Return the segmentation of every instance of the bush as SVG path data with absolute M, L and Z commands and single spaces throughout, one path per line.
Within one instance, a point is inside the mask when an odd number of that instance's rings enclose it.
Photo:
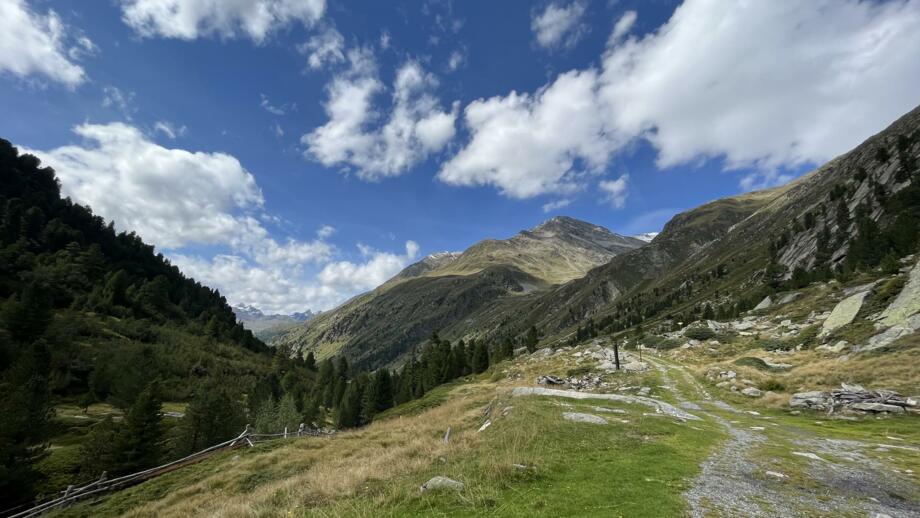
M 774 379 L 769 379 L 759 384 L 759 389 L 763 391 L 783 392 L 786 390 L 786 386 L 782 383 Z
M 686 338 L 704 341 L 712 338 L 715 336 L 715 332 L 711 329 L 707 327 L 696 327 L 685 330 L 684 335 Z
M 812 347 L 816 343 L 820 328 L 818 325 L 811 325 L 801 330 L 797 337 L 798 344 L 807 349 Z
M 790 350 L 794 348 L 795 344 L 781 340 L 777 339 L 758 339 L 758 345 L 762 348 L 769 351 L 774 351 L 779 350 L 786 351 Z
M 647 347 L 653 347 L 662 350 L 668 350 L 673 349 L 682 344 L 679 341 L 655 335 L 647 335 L 640 340 L 642 344 Z

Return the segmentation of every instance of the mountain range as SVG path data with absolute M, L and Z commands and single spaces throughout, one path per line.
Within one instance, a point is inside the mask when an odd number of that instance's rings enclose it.
M 317 314 L 309 310 L 287 314 L 266 314 L 256 307 L 251 305 L 240 304 L 231 307 L 237 319 L 245 328 L 251 331 L 259 339 L 266 340 L 298 324 L 314 318 Z
M 373 367 L 397 362 L 435 332 L 451 339 L 518 337 L 533 325 L 549 342 L 569 339 L 582 324 L 609 330 L 624 329 L 649 319 L 668 320 L 693 317 L 707 306 L 723 312 L 737 312 L 752 306 L 771 285 L 790 280 L 797 272 L 840 270 L 847 265 L 849 248 L 867 219 L 877 227 L 888 227 L 907 216 L 896 208 L 912 204 L 911 175 L 916 166 L 915 143 L 920 140 L 920 109 L 915 109 L 853 150 L 783 186 L 722 198 L 674 216 L 659 234 L 628 237 L 617 235 L 602 227 L 567 217 L 556 217 L 505 240 L 486 239 L 459 253 L 440 253 L 413 264 L 380 287 L 273 338 L 272 345 L 287 345 L 300 352 L 313 351 L 321 358 L 341 354 L 362 366 Z

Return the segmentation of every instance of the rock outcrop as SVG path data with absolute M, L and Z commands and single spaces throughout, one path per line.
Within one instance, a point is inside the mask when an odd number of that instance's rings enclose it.
M 868 291 L 862 291 L 849 296 L 838 303 L 823 324 L 822 334 L 826 336 L 832 332 L 852 322 L 862 307 L 864 301 L 870 292 Z
M 843 384 L 840 389 L 828 392 L 822 391 L 801 392 L 792 395 L 790 402 L 790 408 L 803 408 L 824 411 L 831 413 L 842 411 L 856 411 L 864 413 L 878 413 L 882 412 L 895 413 L 902 413 L 906 412 L 920 413 L 920 402 L 915 398 L 905 397 L 893 391 L 887 390 L 870 390 L 858 385 Z

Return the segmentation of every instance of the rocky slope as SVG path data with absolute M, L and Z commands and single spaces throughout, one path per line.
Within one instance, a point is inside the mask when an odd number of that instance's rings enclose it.
M 337 353 L 344 354 L 359 365 L 375 367 L 396 360 L 404 353 L 428 338 L 432 332 L 455 328 L 466 332 L 478 319 L 472 317 L 498 305 L 582 276 L 592 268 L 605 263 L 617 255 L 644 246 L 644 241 L 615 234 L 602 227 L 567 217 L 557 217 L 505 240 L 486 239 L 459 254 L 446 252 L 432 255 L 408 267 L 374 291 L 355 297 L 338 308 L 274 338 L 273 345 L 288 345 L 299 351 L 314 350 L 320 358 Z

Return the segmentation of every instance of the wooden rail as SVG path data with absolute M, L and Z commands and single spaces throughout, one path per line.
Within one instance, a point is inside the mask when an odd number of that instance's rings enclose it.
M 237 437 L 209 447 L 200 451 L 162 465 L 112 479 L 108 479 L 105 473 L 98 480 L 79 487 L 70 486 L 62 492 L 62 496 L 43 502 L 29 509 L 11 515 L 8 511 L 0 514 L 9 518 L 29 518 L 37 516 L 54 509 L 69 505 L 80 499 L 131 486 L 149 479 L 201 461 L 220 451 L 230 450 L 246 446 L 253 447 L 255 442 L 284 438 L 327 435 L 331 432 L 301 428 L 294 432 L 289 432 L 286 428 L 283 433 L 271 434 L 255 434 L 250 432 L 248 424 L 243 432 Z

